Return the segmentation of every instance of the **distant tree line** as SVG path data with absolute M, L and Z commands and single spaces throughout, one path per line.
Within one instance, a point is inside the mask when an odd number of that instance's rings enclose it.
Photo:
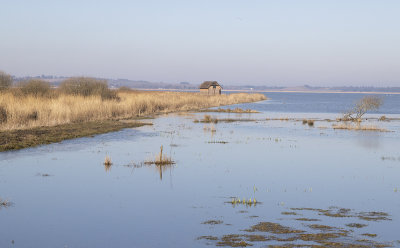
M 104 100 L 120 100 L 116 92 L 110 89 L 109 89 L 107 81 L 88 77 L 74 77 L 63 80 L 57 89 L 53 88 L 49 82 L 40 78 L 32 78 L 15 82 L 13 82 L 12 76 L 4 72 L 0 71 L 0 91 L 11 91 L 14 95 L 25 96 L 29 95 L 37 97 L 55 97 L 60 94 L 79 95 L 87 97 L 88 96 L 100 96 Z

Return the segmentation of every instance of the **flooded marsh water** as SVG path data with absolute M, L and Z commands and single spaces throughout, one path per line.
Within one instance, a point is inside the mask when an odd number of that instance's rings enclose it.
M 43 146 L 17 151 L 0 153 L 0 197 L 9 201 L 13 205 L 0 207 L 0 247 L 187 247 L 240 246 L 267 247 L 272 244 L 287 247 L 298 245 L 312 245 L 345 247 L 350 244 L 360 247 L 399 247 L 400 207 L 400 121 L 377 121 L 378 116 L 400 118 L 400 95 L 384 96 L 385 105 L 362 124 L 383 127 L 391 132 L 335 130 L 327 119 L 335 119 L 355 102 L 360 95 L 340 94 L 314 94 L 268 93 L 269 101 L 232 106 L 256 110 L 261 113 L 195 113 L 165 115 L 152 120 L 153 125 Z M 144 163 L 159 154 L 161 145 L 165 154 L 176 163 L 166 166 Z M 253 119 L 249 121 L 207 123 L 194 123 L 203 118 L 205 114 L 220 119 Z M 318 118 L 313 126 L 303 125 L 301 121 L 279 120 L 285 118 Z M 103 165 L 106 155 L 112 159 L 112 166 Z M 246 203 L 238 203 L 234 199 L 244 199 Z

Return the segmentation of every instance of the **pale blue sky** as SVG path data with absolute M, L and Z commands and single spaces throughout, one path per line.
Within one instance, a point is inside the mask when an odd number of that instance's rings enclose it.
M 42 74 L 72 76 L 81 75 L 112 78 L 125 78 L 139 80 L 174 82 L 188 81 L 198 83 L 204 80 L 218 80 L 224 84 L 309 85 L 329 85 L 400 86 L 400 0 L 242 0 L 200 0 L 196 1 L 160 0 L 130 1 L 116 0 L 112 1 L 12 0 L 0 0 L 0 69 L 17 76 Z

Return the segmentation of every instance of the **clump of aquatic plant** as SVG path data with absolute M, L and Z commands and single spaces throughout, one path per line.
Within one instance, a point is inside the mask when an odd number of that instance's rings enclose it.
M 111 158 L 107 155 L 105 158 L 103 165 L 104 164 L 105 171 L 107 172 L 111 169 L 112 163 Z
M 204 118 L 199 122 L 206 123 L 218 123 L 218 119 L 214 118 L 213 118 L 209 115 L 204 115 Z
M 382 116 L 377 120 L 382 121 L 387 121 L 388 120 L 386 116 L 384 115 Z
M 368 226 L 367 224 L 353 223 L 350 223 L 348 224 L 345 225 L 352 228 L 362 228 Z
M 150 160 L 143 162 L 146 164 L 164 165 L 168 165 L 175 164 L 175 162 L 169 157 L 163 154 L 163 146 L 161 146 L 160 149 L 160 153 L 156 156 L 154 160 Z
M 308 126 L 314 126 L 314 120 L 310 119 L 303 119 L 302 122 L 303 125 L 308 124 Z
M 107 155 L 105 158 L 104 163 L 104 165 L 111 166 L 112 164 L 111 158 Z
M 8 207 L 12 205 L 12 203 L 6 199 L 4 199 L 0 198 L 0 208 L 4 207 Z
M 257 200 L 254 197 L 253 199 L 251 198 L 248 199 L 244 198 L 234 197 L 232 198 L 230 203 L 234 206 L 239 205 L 251 206 L 255 205 L 254 206 L 258 204 Z
M 212 225 L 216 225 L 221 224 L 224 222 L 220 220 L 209 220 L 201 223 L 201 224 Z
M 225 141 L 210 141 L 207 143 L 212 144 L 226 144 L 230 142 Z

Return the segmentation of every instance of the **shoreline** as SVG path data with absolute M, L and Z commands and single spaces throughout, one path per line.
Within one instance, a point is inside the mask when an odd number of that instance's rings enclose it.
M 153 124 L 151 123 L 140 122 L 136 120 L 107 120 L 105 121 L 98 121 L 79 123 L 73 123 L 44 127 L 37 127 L 29 129 L 23 129 L 8 131 L 0 131 L 0 152 L 3 152 L 17 150 L 49 144 L 56 143 L 66 140 L 85 137 L 92 137 L 90 136 L 119 131 L 126 128 L 134 128 Z
M 146 125 L 153 125 L 152 123 L 138 122 L 141 120 L 152 119 L 158 116 L 165 114 L 199 111 L 204 108 L 194 108 L 192 109 L 184 110 L 164 111 L 151 113 L 150 115 L 123 119 L 89 121 L 63 124 L 52 126 L 41 126 L 24 129 L 4 130 L 0 130 L 0 152 L 11 151 L 59 142 L 66 140 L 85 137 L 119 131 L 126 128 L 134 128 Z M 235 102 L 230 104 L 220 104 L 217 106 L 209 106 L 205 109 L 216 107 L 227 106 L 236 104 Z M 261 101 L 260 99 L 255 101 L 245 101 L 240 103 L 247 103 Z
M 400 93 L 400 92 L 389 92 L 369 91 L 330 91 L 318 90 L 314 91 L 310 90 L 309 91 L 305 90 L 225 90 L 224 88 L 223 92 L 247 93 L 306 93 L 327 94 L 390 94 L 399 95 Z M 176 92 L 191 92 L 195 93 L 199 90 L 193 89 L 134 89 L 132 90 L 150 91 L 169 92 L 167 91 Z

